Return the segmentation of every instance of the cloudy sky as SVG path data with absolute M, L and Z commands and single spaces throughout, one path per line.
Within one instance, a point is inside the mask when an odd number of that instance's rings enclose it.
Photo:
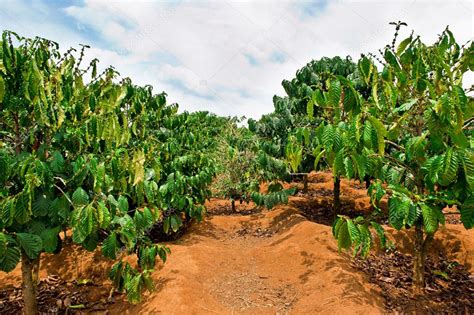
M 391 41 L 393 29 L 388 22 L 402 20 L 409 24 L 400 37 L 408 36 L 413 28 L 426 42 L 433 42 L 447 24 L 461 43 L 473 38 L 474 10 L 472 1 L 426 1 L 418 0 L 396 1 L 348 1 L 344 0 L 288 1 L 228 1 L 224 0 L 204 1 L 155 1 L 29 0 L 0 0 L 0 28 L 13 30 L 24 36 L 32 37 L 37 35 L 57 41 L 64 49 L 81 43 L 90 45 L 87 58 L 98 57 L 102 68 L 112 64 L 122 75 L 131 77 L 136 84 L 152 84 L 156 92 L 167 91 L 169 102 L 176 102 L 185 110 L 209 110 L 221 115 L 237 115 L 257 118 L 273 110 L 272 99 L 274 94 L 283 95 L 281 80 L 293 78 L 296 71 L 312 59 L 336 55 L 357 57 L 362 53 L 375 51 Z

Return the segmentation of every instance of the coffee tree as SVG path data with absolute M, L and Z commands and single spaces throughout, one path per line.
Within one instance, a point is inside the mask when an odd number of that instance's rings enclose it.
M 332 58 L 324 57 L 319 60 L 313 60 L 297 71 L 295 77 L 290 80 L 283 80 L 282 85 L 286 93 L 286 96 L 273 96 L 274 112 L 263 116 L 259 121 L 249 119 L 249 129 L 254 132 L 263 140 L 270 142 L 274 145 L 279 146 L 279 153 L 274 157 L 281 158 L 288 157 L 285 152 L 289 151 L 297 154 L 292 154 L 294 161 L 289 163 L 294 172 L 298 169 L 304 172 L 308 172 L 313 169 L 314 157 L 312 153 L 312 148 L 310 143 L 302 143 L 303 140 L 301 131 L 308 127 L 317 127 L 321 121 L 319 112 L 320 108 L 309 106 L 308 103 L 315 91 L 327 91 L 329 79 L 336 76 L 340 76 L 345 78 L 349 76 L 356 70 L 356 66 L 349 57 L 345 58 L 336 57 Z M 312 114 L 308 115 L 308 110 L 313 110 Z M 297 144 L 294 137 L 298 137 Z M 297 153 L 302 149 L 301 155 Z M 308 139 L 306 135 L 304 139 Z
M 181 228 L 184 222 L 188 222 L 193 219 L 200 221 L 207 211 L 204 206 L 205 200 L 211 197 L 210 185 L 217 171 L 214 151 L 217 145 L 217 136 L 223 128 L 226 119 L 207 112 L 201 112 L 191 113 L 185 112 L 181 114 L 169 116 L 160 124 L 154 123 L 152 134 L 160 143 L 154 152 L 156 159 L 160 161 L 160 167 L 161 179 L 158 183 L 159 205 L 163 212 L 163 229 L 164 233 L 176 232 Z
M 294 189 L 284 189 L 282 182 L 289 181 L 289 172 L 284 162 L 274 157 L 279 154 L 277 145 L 273 145 L 265 141 L 258 137 L 247 128 L 236 126 L 241 120 L 236 118 L 232 118 L 226 123 L 218 140 L 219 144 L 216 149 L 216 160 L 219 168 L 218 173 L 213 185 L 213 189 L 216 196 L 220 196 L 231 200 L 232 211 L 236 212 L 235 202 L 239 201 L 240 203 L 254 201 L 257 206 L 263 206 L 270 208 L 278 204 L 288 202 L 288 197 L 294 193 Z M 265 191 L 261 191 L 261 184 L 268 184 L 268 189 Z
M 40 38 L 28 39 L 7 31 L 2 36 L 0 55 L 0 246 L 0 269 L 9 273 L 21 260 L 25 311 L 28 315 L 37 313 L 36 290 L 41 253 L 59 253 L 63 240 L 58 236 L 61 230 L 72 229 L 72 241 L 92 251 L 101 243 L 102 251 L 106 257 L 117 259 L 128 253 L 136 253 L 138 266 L 134 267 L 121 260 L 112 268 L 111 277 L 118 290 L 126 292 L 130 301 L 137 302 L 143 289 L 153 290 L 150 274 L 158 256 L 164 261 L 169 249 L 151 242 L 145 232 L 163 218 L 158 184 L 161 177 L 161 163 L 153 152 L 161 145 L 149 130 L 150 125 L 177 114 L 175 106 L 166 106 L 165 94 L 153 95 L 151 88 L 135 87 L 128 79 L 116 84 L 113 80 L 117 74 L 111 67 L 97 76 L 95 59 L 87 68 L 80 68 L 85 46 L 75 58 L 73 48 L 61 56 L 57 43 Z
M 463 87 L 463 77 L 466 72 L 473 70 L 473 43 L 461 46 L 456 42 L 452 33 L 447 28 L 434 45 L 427 45 L 412 34 L 397 46 L 387 46 L 383 52 L 382 71 L 378 70 L 373 58 L 363 57 L 359 63 L 362 78 L 371 89 L 371 96 L 361 97 L 367 104 L 365 116 L 378 118 L 370 121 L 374 128 L 373 134 L 380 149 L 369 155 L 383 162 L 377 164 L 376 180 L 370 193 L 372 200 L 379 201 L 385 196 L 388 200 L 389 224 L 396 229 L 414 230 L 413 239 L 414 244 L 413 283 L 415 292 L 420 292 L 424 286 L 424 266 L 428 249 L 440 224 L 445 222 L 442 208 L 455 205 L 461 214 L 461 220 L 466 228 L 472 228 L 474 213 L 473 201 L 474 155 L 472 144 L 470 126 L 474 112 L 472 96 L 467 96 Z M 355 254 L 361 249 L 366 254 L 372 240 L 368 230 L 368 221 L 361 218 L 354 220 L 341 216 L 336 222 L 333 231 L 341 247 L 348 248 L 354 245 Z M 397 23 L 397 34 L 402 24 Z
M 256 165 L 257 138 L 246 128 L 240 128 L 236 125 L 241 121 L 235 118 L 229 120 L 225 125 L 223 132 L 218 138 L 218 145 L 216 148 L 216 158 L 219 168 L 218 175 L 214 181 L 212 188 L 214 195 L 231 200 L 232 213 L 236 211 L 236 201 L 243 202 L 249 202 L 251 199 L 251 193 L 260 190 L 258 178 L 255 177 Z

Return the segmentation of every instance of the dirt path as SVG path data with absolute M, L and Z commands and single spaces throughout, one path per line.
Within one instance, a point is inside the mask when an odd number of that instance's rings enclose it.
M 171 246 L 172 254 L 164 268 L 156 273 L 160 286 L 159 291 L 146 299 L 143 304 L 128 309 L 127 313 L 145 312 L 175 314 L 227 314 L 238 313 L 255 314 L 316 313 L 363 314 L 383 312 L 383 302 L 375 288 L 366 282 L 363 276 L 351 267 L 348 259 L 338 253 L 329 227 L 310 222 L 298 213 L 296 208 L 289 206 L 281 206 L 272 211 L 248 216 L 212 216 L 201 224 L 195 225 L 187 236 Z M 120 310 L 118 305 L 112 312 Z

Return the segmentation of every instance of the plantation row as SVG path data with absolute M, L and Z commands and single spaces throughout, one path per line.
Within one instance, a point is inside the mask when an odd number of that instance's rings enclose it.
M 378 222 L 384 213 L 380 206 L 382 198 L 388 199 L 388 221 L 394 229 L 414 229 L 414 249 L 413 283 L 415 292 L 420 293 L 424 287 L 424 268 L 427 251 L 440 224 L 446 223 L 442 209 L 453 205 L 460 211 L 462 224 L 468 229 L 474 227 L 474 142 L 472 137 L 474 118 L 473 87 L 463 89 L 463 76 L 474 69 L 474 45 L 471 41 L 460 47 L 447 27 L 436 43 L 429 46 L 412 34 L 396 46 L 398 34 L 404 22 L 393 23 L 396 29 L 392 43 L 379 51 L 380 57 L 374 54 L 364 55 L 355 63 L 349 58 L 325 58 L 308 64 L 297 72 L 295 80 L 282 82 L 288 96 L 274 98 L 275 111 L 258 121 L 249 121 L 249 127 L 264 139 L 281 147 L 280 156 L 285 158 L 293 171 L 308 171 L 328 168 L 332 170 L 334 181 L 334 218 L 333 233 L 340 249 L 353 248 L 353 254 L 366 256 L 374 241 L 373 234 L 378 235 L 382 248 L 387 246 L 383 228 Z M 341 176 L 366 182 L 374 213 L 366 217 L 349 218 L 341 213 L 340 194 L 340 180 Z
M 247 150 L 258 157 L 258 165 L 252 166 L 259 175 L 246 176 L 247 182 L 241 188 L 261 205 L 270 205 L 286 200 L 291 191 L 282 190 L 281 185 L 274 185 L 273 194 L 259 195 L 259 182 L 269 182 L 284 175 L 286 170 L 284 162 L 275 159 L 245 135 L 234 138 L 234 133 L 245 132 L 236 127 L 237 119 L 220 117 L 204 112 L 178 114 L 177 104 L 166 105 L 166 93 L 154 94 L 150 86 L 138 87 L 127 78 L 117 82 L 118 73 L 111 67 L 98 75 L 96 69 L 97 59 L 82 68 L 82 62 L 86 46 L 77 51 L 71 48 L 61 56 L 57 43 L 41 38 L 27 39 L 5 30 L 2 38 L 0 54 L 0 202 L 0 270 L 10 272 L 21 262 L 24 287 L 25 312 L 29 314 L 37 313 L 36 290 L 41 252 L 59 254 L 68 229 L 73 231 L 72 240 L 90 252 L 100 246 L 104 256 L 118 261 L 111 270 L 110 276 L 117 290 L 126 293 L 130 302 L 139 302 L 142 290 L 153 290 L 153 283 L 150 276 L 158 257 L 165 261 L 170 249 L 157 243 L 156 235 L 174 233 L 192 220 L 201 220 L 205 212 L 204 202 L 211 196 L 210 185 L 218 171 L 223 172 L 235 160 L 241 161 L 241 157 L 233 153 L 233 146 Z M 238 191 L 224 179 L 219 189 L 227 196 L 237 198 Z M 137 265 L 133 266 L 121 259 L 128 254 L 137 254 Z M 223 147 L 226 151 L 224 163 L 216 163 Z
M 139 302 L 143 291 L 155 288 L 151 276 L 158 258 L 165 262 L 170 250 L 159 242 L 192 222 L 201 220 L 206 212 L 204 202 L 212 196 L 222 196 L 231 200 L 233 209 L 236 201 L 253 201 L 259 206 L 271 207 L 286 202 L 295 189 L 284 189 L 282 182 L 290 180 L 289 173 L 331 169 L 334 176 L 334 234 L 340 249 L 352 248 L 354 255 L 367 256 L 376 236 L 385 247 L 386 239 L 379 218 L 385 214 L 381 206 L 382 199 L 388 199 L 389 224 L 396 229 L 414 229 L 414 288 L 420 292 L 424 286 L 423 270 L 427 250 L 440 224 L 444 224 L 443 208 L 454 205 L 461 213 L 461 219 L 466 229 L 474 226 L 474 144 L 472 138 L 474 109 L 471 89 L 463 89 L 463 76 L 474 68 L 473 43 L 460 46 L 447 28 L 434 45 L 427 45 L 412 34 L 396 46 L 399 30 L 405 24 L 398 22 L 393 43 L 380 51 L 380 56 L 371 53 L 354 62 L 349 58 L 325 58 L 310 63 L 297 72 L 295 79 L 283 82 L 287 96 L 274 98 L 275 111 L 257 121 L 249 119 L 249 128 L 238 127 L 239 119 L 214 115 L 207 112 L 179 113 L 177 104 L 166 104 L 166 93 L 154 94 L 150 86 L 140 87 L 127 78 L 118 80 L 119 74 L 111 67 L 97 75 L 97 60 L 82 66 L 86 46 L 61 54 L 57 43 L 42 38 L 28 39 L 8 31 L 3 32 L 0 56 L 0 270 L 10 272 L 21 262 L 26 314 L 37 313 L 36 290 L 41 253 L 60 253 L 67 231 L 72 230 L 72 240 L 90 252 L 99 247 L 104 256 L 117 261 L 109 273 L 117 291 L 126 293 L 130 302 Z M 366 182 L 374 211 L 370 216 L 352 218 L 342 214 L 339 198 L 341 176 Z M 129 254 L 136 254 L 136 266 L 123 259 Z M 268 188 L 264 194 L 260 188 L 263 182 Z

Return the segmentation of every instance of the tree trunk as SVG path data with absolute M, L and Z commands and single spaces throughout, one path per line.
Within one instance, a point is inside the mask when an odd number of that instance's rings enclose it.
M 333 212 L 334 218 L 339 214 L 340 214 L 341 207 L 340 200 L 340 176 L 336 176 L 334 179 L 334 185 L 333 192 L 334 196 L 333 205 Z
M 24 307 L 24 314 L 29 315 L 36 315 L 38 312 L 36 296 L 37 292 L 35 282 L 33 276 L 33 269 L 36 264 L 35 260 L 31 260 L 23 251 L 21 261 L 22 277 L 23 283 L 22 287 L 23 291 Z M 37 259 L 39 260 L 39 256 Z
M 39 283 L 39 277 L 40 261 L 40 257 L 37 258 L 33 260 L 32 261 L 33 268 L 32 269 L 32 275 L 33 283 L 35 287 L 36 292 L 37 291 L 37 287 Z
M 427 234 L 425 238 L 423 238 L 424 234 L 421 226 L 417 225 L 415 227 L 415 246 L 414 251 L 413 274 L 413 290 L 415 294 L 422 294 L 425 286 L 424 272 L 425 270 L 425 264 L 427 253 L 433 239 L 433 235 Z
M 423 252 L 423 233 L 422 229 L 419 225 L 415 225 L 415 239 L 413 261 L 413 289 L 415 294 L 421 294 L 425 285 L 424 276 L 424 264 L 425 258 Z
M 235 213 L 236 211 L 235 204 L 235 200 L 233 199 L 231 200 L 232 212 Z
M 306 193 L 308 192 L 308 174 L 305 174 L 303 178 L 303 183 L 304 185 L 303 192 Z

